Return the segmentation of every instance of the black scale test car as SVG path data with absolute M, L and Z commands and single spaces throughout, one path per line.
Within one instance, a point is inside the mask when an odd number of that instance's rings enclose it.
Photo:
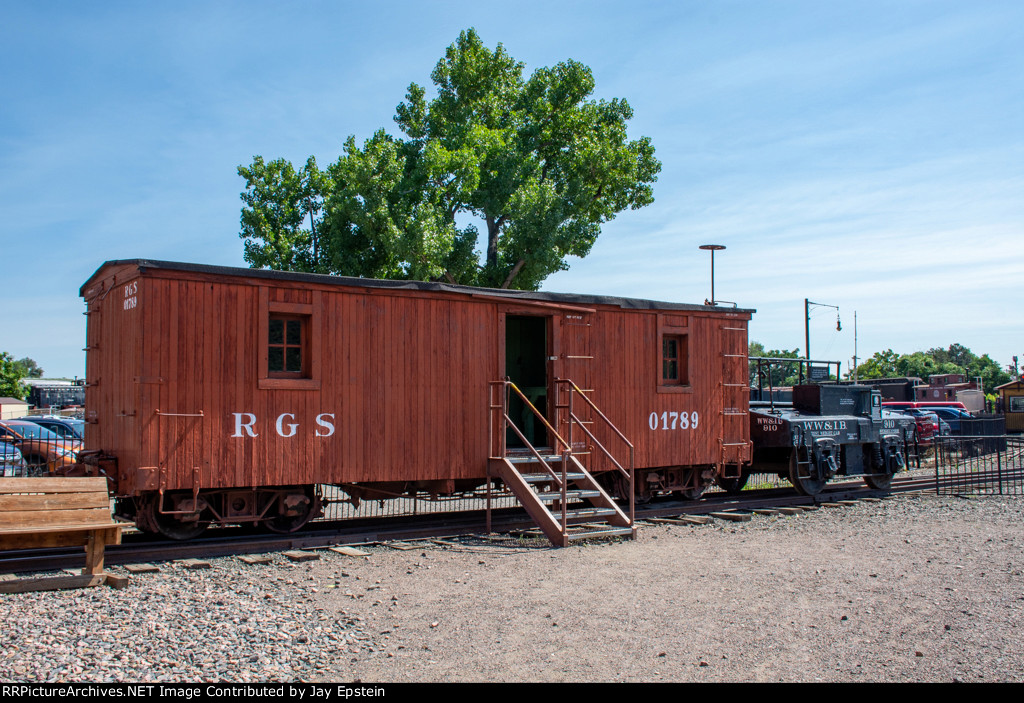
M 798 491 L 806 495 L 815 495 L 823 489 L 828 480 L 834 477 L 862 476 L 869 486 L 879 489 L 889 488 L 893 474 L 905 467 L 909 448 L 914 442 L 915 420 L 898 412 L 883 411 L 880 392 L 866 385 L 794 385 L 792 405 L 768 402 L 751 402 L 751 438 L 754 444 L 753 461 L 747 473 L 775 473 L 791 482 Z M 741 488 L 747 479 L 745 474 L 734 486 L 726 486 L 727 490 Z

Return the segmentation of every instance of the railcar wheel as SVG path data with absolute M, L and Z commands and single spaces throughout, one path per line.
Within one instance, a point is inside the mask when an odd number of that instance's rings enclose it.
M 743 471 L 739 477 L 724 478 L 720 476 L 716 477 L 716 482 L 727 494 L 736 495 L 742 491 L 748 481 L 749 473 Z
M 814 496 L 820 493 L 827 483 L 827 479 L 821 478 L 804 477 L 799 475 L 799 465 L 798 461 L 799 453 L 799 449 L 794 449 L 790 456 L 789 480 L 799 494 L 810 496 Z
M 892 478 L 893 474 L 868 474 L 864 476 L 865 483 L 871 488 L 878 490 L 887 490 L 891 489 Z
M 185 522 L 175 515 L 170 515 L 159 512 L 159 496 L 155 494 L 143 500 L 136 515 L 136 523 L 139 528 L 147 532 L 159 534 L 169 539 L 180 541 L 190 540 L 202 534 L 208 528 L 208 523 L 199 521 L 191 522 Z
M 35 455 L 28 455 L 24 457 L 26 465 L 24 471 L 24 475 L 28 477 L 41 477 L 47 475 L 47 462 L 45 456 Z
M 296 505 L 297 511 L 294 515 L 278 514 L 263 521 L 262 524 L 269 530 L 276 533 L 286 534 L 298 531 L 321 512 L 321 501 L 314 488 L 310 486 L 303 491 L 305 501 L 300 501 L 301 505 Z M 292 493 L 281 498 L 279 504 L 299 497 L 297 493 Z
M 706 489 L 706 486 L 701 486 L 699 487 L 691 487 L 686 489 L 674 491 L 674 495 L 680 498 L 688 500 L 697 500 L 702 496 Z

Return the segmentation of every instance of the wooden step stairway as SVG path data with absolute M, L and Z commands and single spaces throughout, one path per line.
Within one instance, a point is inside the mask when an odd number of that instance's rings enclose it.
M 632 500 L 627 513 L 620 508 L 573 453 L 571 428 L 575 425 L 580 427 L 628 479 L 628 484 L 632 489 L 633 447 L 570 380 L 558 381 L 569 386 L 568 393 L 578 393 L 625 442 L 629 449 L 628 470 L 610 455 L 574 413 L 570 401 L 564 422 L 570 426 L 569 441 L 564 440 L 514 384 L 507 380 L 492 383 L 491 409 L 492 415 L 492 447 L 488 473 L 491 478 L 498 478 L 513 494 L 554 546 L 565 547 L 577 540 L 616 537 L 636 538 Z M 508 401 L 510 392 L 517 393 L 526 405 L 545 426 L 558 445 L 559 453 L 548 448 L 541 450 L 532 445 L 508 415 Z M 523 448 L 510 450 L 505 443 L 506 429 L 511 429 L 523 444 Z M 501 401 L 496 403 L 493 392 L 496 387 L 501 389 Z M 490 518 L 488 500 L 488 526 Z
M 574 456 L 567 454 L 540 457 L 510 456 L 493 462 L 497 475 L 516 497 L 527 512 L 554 545 L 564 547 L 576 540 L 623 536 L 631 539 L 635 537 L 635 528 L 630 519 Z M 566 465 L 564 471 L 552 469 L 552 464 Z

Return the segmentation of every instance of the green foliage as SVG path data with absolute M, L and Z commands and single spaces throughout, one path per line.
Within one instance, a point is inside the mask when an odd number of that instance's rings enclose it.
M 891 377 L 918 377 L 927 382 L 929 375 L 956 374 L 965 374 L 969 379 L 980 377 L 985 394 L 991 394 L 995 387 L 1010 380 L 1010 375 L 996 362 L 986 354 L 978 357 L 968 347 L 955 343 L 946 349 L 932 348 L 925 352 L 918 351 L 908 355 L 898 355 L 890 349 L 883 352 L 877 352 L 869 359 L 857 367 L 858 377 L 864 379 Z
M 24 369 L 8 352 L 0 352 L 0 396 L 20 399 L 24 399 L 27 395 L 27 390 L 20 380 L 25 377 Z
M 36 379 L 37 378 L 41 378 L 44 374 L 44 370 L 38 366 L 37 362 L 27 356 L 15 362 L 22 371 L 23 377 Z
M 241 236 L 244 240 L 244 258 L 252 267 L 324 273 L 328 270 L 324 263 L 324 255 L 317 226 L 317 217 L 323 207 L 324 193 L 330 190 L 330 179 L 318 169 L 314 158 L 310 157 L 305 167 L 297 171 L 284 158 L 268 162 L 257 155 L 249 167 L 239 167 L 238 172 L 246 181 L 246 191 L 240 195 L 246 205 L 241 214 Z M 310 222 L 310 229 L 303 228 L 307 215 Z
M 796 363 L 784 363 L 768 365 L 762 362 L 761 370 L 764 375 L 760 380 L 760 386 L 764 388 L 772 387 L 791 386 L 799 383 L 799 373 L 800 365 Z M 750 342 L 748 346 L 748 357 L 763 357 L 785 359 L 802 359 L 798 349 L 788 350 L 765 350 L 763 344 L 756 342 Z M 750 362 L 750 382 L 752 387 L 758 387 L 759 383 L 758 374 L 758 366 L 757 362 Z
M 535 289 L 553 272 L 567 268 L 566 257 L 588 255 L 604 224 L 626 208 L 637 209 L 653 202 L 653 184 L 661 167 L 648 138 L 629 141 L 625 129 L 633 111 L 625 100 L 593 100 L 594 78 L 589 68 L 573 60 L 537 70 L 526 80 L 523 64 L 511 58 L 500 44 L 490 51 L 472 28 L 462 32 L 430 74 L 437 93 L 430 101 L 424 88 L 413 82 L 394 116 L 406 139 L 394 137 L 381 130 L 359 147 L 351 136 L 339 160 L 320 173 L 312 157 L 299 172 L 282 159 L 266 163 L 258 155 L 251 166 L 238 168 L 246 181 L 241 236 L 245 241 L 245 260 L 256 267 L 418 280 L 442 279 L 463 284 Z M 459 226 L 469 215 L 485 223 L 486 254 L 474 250 L 479 231 L 473 224 Z
M 877 352 L 870 358 L 863 363 L 857 366 L 857 375 L 859 379 L 869 379 L 891 377 L 899 375 L 897 364 L 900 356 L 892 350 L 889 349 L 882 352 Z

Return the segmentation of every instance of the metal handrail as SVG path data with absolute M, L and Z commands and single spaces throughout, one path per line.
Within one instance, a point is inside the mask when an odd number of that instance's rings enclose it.
M 629 514 L 631 525 L 635 520 L 635 447 L 625 436 L 584 393 L 571 379 L 555 379 L 556 386 L 563 383 L 568 385 L 569 389 L 568 417 L 570 444 L 571 446 L 573 422 L 575 422 L 604 454 L 618 469 L 621 474 L 628 480 L 629 508 Z M 596 414 L 627 446 L 629 450 L 629 467 L 628 472 L 611 453 L 594 435 L 574 412 L 572 406 L 573 392 L 578 393 L 588 405 Z
M 505 440 L 506 431 L 509 427 L 552 477 L 561 490 L 561 521 L 563 532 L 567 529 L 566 512 L 567 468 L 573 452 L 572 439 L 573 424 L 579 425 L 586 435 L 605 455 L 628 481 L 630 523 L 635 522 L 635 498 L 634 491 L 635 447 L 625 436 L 583 392 L 571 379 L 555 379 L 555 384 L 568 384 L 569 402 L 567 406 L 561 406 L 556 403 L 554 407 L 568 409 L 569 441 L 563 438 L 518 387 L 509 379 L 491 382 L 491 393 L 498 384 L 503 388 L 501 403 L 495 403 L 491 394 L 489 408 L 492 412 L 499 411 L 501 421 L 497 428 L 492 420 L 490 428 L 492 458 L 505 458 L 507 451 Z M 519 429 L 508 413 L 509 399 L 509 389 L 515 392 L 526 406 L 544 425 L 561 447 L 562 463 L 561 478 Z M 572 411 L 572 398 L 574 392 L 579 394 L 596 414 L 629 448 L 629 469 L 625 468 L 585 425 L 584 421 Z M 498 446 L 495 454 L 493 431 L 498 428 Z

